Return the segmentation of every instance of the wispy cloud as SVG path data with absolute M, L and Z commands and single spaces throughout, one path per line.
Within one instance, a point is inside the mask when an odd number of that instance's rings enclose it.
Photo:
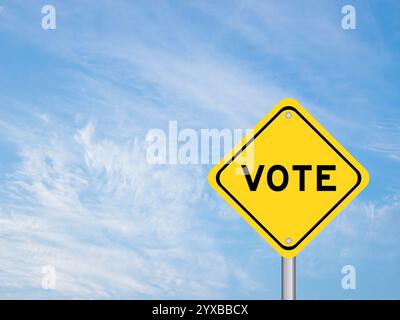
M 7 202 L 3 203 L 1 216 L 2 234 L 2 263 L 3 268 L 10 271 L 1 277 L 2 285 L 13 289 L 28 277 L 27 286 L 40 292 L 41 266 L 48 264 L 55 265 L 57 272 L 57 291 L 67 297 L 181 297 L 193 297 L 210 296 L 225 288 L 229 276 L 245 278 L 244 272 L 230 265 L 214 244 L 215 240 L 207 231 L 200 227 L 204 222 L 197 208 L 201 202 L 204 185 L 201 169 L 165 168 L 151 166 L 145 162 L 143 146 L 136 139 L 120 144 L 106 138 L 96 139 L 94 124 L 89 123 L 71 136 L 52 131 L 50 135 L 45 134 L 49 127 L 44 126 L 40 136 L 18 141 L 21 161 L 15 173 L 10 176 L 2 193 Z

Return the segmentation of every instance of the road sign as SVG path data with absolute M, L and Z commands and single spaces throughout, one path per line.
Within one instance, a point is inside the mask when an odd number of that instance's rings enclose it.
M 209 173 L 209 183 L 282 257 L 289 258 L 294 257 L 358 194 L 368 184 L 369 174 L 295 99 L 284 99 L 275 106 L 270 113 L 229 152 Z

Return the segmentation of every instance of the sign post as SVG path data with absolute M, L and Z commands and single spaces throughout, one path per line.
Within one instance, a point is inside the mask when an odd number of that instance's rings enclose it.
M 296 257 L 291 258 L 287 258 L 281 257 L 281 288 L 282 292 L 281 297 L 282 300 L 296 300 Z
M 208 177 L 209 183 L 225 201 L 233 207 L 282 257 L 282 299 L 295 299 L 295 258 L 340 212 L 348 204 L 366 187 L 369 181 L 369 174 L 356 159 L 315 119 L 296 100 L 288 98 L 281 101 L 227 154 L 210 170 Z

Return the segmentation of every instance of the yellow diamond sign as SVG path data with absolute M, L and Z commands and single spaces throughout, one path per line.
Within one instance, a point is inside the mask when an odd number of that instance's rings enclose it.
M 275 106 L 270 113 L 209 172 L 209 184 L 282 256 L 288 258 L 296 256 L 362 189 L 368 184 L 369 174 L 295 99 L 284 99 Z

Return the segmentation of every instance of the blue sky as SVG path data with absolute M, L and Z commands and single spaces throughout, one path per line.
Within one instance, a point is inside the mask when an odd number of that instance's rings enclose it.
M 400 299 L 400 186 L 398 177 L 400 172 L 400 6 L 398 1 L 178 1 L 53 1 L 57 14 L 57 30 L 42 30 L 41 25 L 43 1 L 1 1 L 0 11 L 0 298 L 227 298 L 278 299 L 280 295 L 280 257 L 207 185 L 207 173 L 212 165 L 150 165 L 145 158 L 145 136 L 150 128 L 167 128 L 169 120 L 177 121 L 179 128 L 251 128 L 283 97 L 293 97 L 309 110 L 370 172 L 370 185 L 298 257 L 298 297 L 305 299 Z M 346 4 L 354 5 L 357 15 L 357 30 L 344 30 L 341 26 L 341 7 Z M 341 268 L 349 263 L 357 269 L 357 290 L 343 290 Z M 42 268 L 45 264 L 54 266 L 57 273 L 56 290 L 42 290 Z

